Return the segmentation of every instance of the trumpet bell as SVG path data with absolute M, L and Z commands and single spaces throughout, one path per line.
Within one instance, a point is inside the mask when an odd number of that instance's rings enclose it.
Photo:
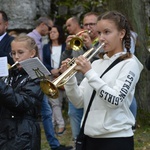
M 45 94 L 51 98 L 55 99 L 58 98 L 59 94 L 58 88 L 50 81 L 47 79 L 45 79 L 41 81 L 40 84 L 41 89 L 43 92 Z
M 11 65 L 9 64 L 7 64 L 8 68 L 8 71 L 11 67 Z
M 75 69 L 75 67 L 78 65 L 76 64 L 74 59 L 72 59 L 70 64 L 67 70 L 62 73 L 61 75 L 51 82 L 51 81 L 45 78 L 42 81 L 41 79 L 40 85 L 43 92 L 48 96 L 54 99 L 58 98 L 59 94 L 58 88 L 59 88 L 67 83 L 68 80 L 78 72 Z M 89 60 L 94 56 L 99 53 L 101 49 L 104 45 L 106 43 L 102 43 L 97 49 L 94 49 L 94 47 L 90 49 L 83 54 L 83 57 L 87 58 L 87 60 Z M 73 61 L 73 65 L 72 63 Z
M 81 38 L 79 37 L 75 37 L 71 39 L 73 40 L 70 41 L 70 46 L 74 51 L 78 51 L 81 50 L 82 46 L 83 48 L 83 42 Z

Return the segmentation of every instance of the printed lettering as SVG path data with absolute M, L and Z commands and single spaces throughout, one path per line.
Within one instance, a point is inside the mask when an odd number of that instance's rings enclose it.
M 111 102 L 112 98 L 112 95 L 110 94 L 109 93 L 108 102 Z
M 100 95 L 98 96 L 103 97 L 104 91 L 105 90 L 101 90 L 100 93 Z
M 124 83 L 123 87 L 129 89 L 131 87 L 129 85 L 125 84 Z
M 104 99 L 107 100 L 107 97 L 109 93 L 105 92 L 105 96 Z
M 120 93 L 119 97 L 124 99 L 126 95 L 127 94 L 124 94 L 121 90 Z
M 125 98 L 131 86 L 133 81 L 134 81 L 135 74 L 131 71 L 130 70 L 129 74 L 128 74 L 126 79 L 120 90 L 119 96 L 117 97 L 103 90 L 100 91 L 99 96 L 108 102 L 117 106 L 118 104 L 119 106 L 119 102 L 123 102 L 123 101 Z
M 113 105 L 115 101 L 115 96 L 113 96 L 112 103 Z
M 119 97 L 116 97 L 115 101 L 115 105 L 119 105 Z

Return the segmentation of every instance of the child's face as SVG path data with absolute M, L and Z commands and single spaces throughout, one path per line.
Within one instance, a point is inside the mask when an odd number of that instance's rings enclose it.
M 116 53 L 123 51 L 123 49 L 122 40 L 125 34 L 125 30 L 124 29 L 120 30 L 119 31 L 114 21 L 107 19 L 103 19 L 99 21 L 98 21 L 97 25 L 97 29 L 99 34 L 99 42 L 102 43 L 104 42 L 105 44 L 103 48 L 104 48 L 105 52 L 108 52 L 108 55 L 111 56 L 115 54 Z
M 31 58 L 35 56 L 36 52 L 33 48 L 32 50 L 27 48 L 27 46 L 26 42 L 21 42 L 13 41 L 11 45 L 12 50 L 11 53 L 12 57 L 15 63 L 17 60 L 18 62 Z

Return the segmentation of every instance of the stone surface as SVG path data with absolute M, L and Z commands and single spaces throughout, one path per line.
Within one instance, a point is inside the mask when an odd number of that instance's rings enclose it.
M 51 0 L 0 0 L 0 10 L 4 10 L 7 14 L 9 18 L 9 28 L 7 28 L 11 30 L 20 29 L 24 29 L 28 30 L 34 28 L 34 20 L 35 20 L 40 16 L 49 16 L 50 12 L 50 4 Z
M 55 8 L 51 8 L 52 0 L 0 0 L 0 10 L 4 10 L 7 14 L 9 18 L 9 30 L 16 30 L 28 31 L 34 28 L 35 27 L 34 24 L 35 20 L 41 16 L 50 16 L 54 17 L 58 15 L 60 16 L 64 16 L 68 14 L 68 13 L 73 16 L 74 15 L 75 15 L 80 18 L 80 16 L 84 13 L 85 9 L 82 5 L 76 5 L 72 7 L 70 7 L 63 5 L 53 5 L 57 8 L 58 6 L 58 12 L 55 11 L 50 11 L 54 9 Z M 148 19 L 148 32 L 150 29 L 150 0 L 143 0 L 145 4 L 146 12 Z M 51 14 L 51 12 L 55 13 L 53 14 Z M 98 5 L 97 8 L 99 7 Z

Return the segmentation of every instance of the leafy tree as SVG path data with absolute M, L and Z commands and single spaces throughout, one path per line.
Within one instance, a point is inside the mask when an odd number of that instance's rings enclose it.
M 56 23 L 63 25 L 68 18 L 74 15 L 78 16 L 81 21 L 83 16 L 86 12 L 93 11 L 95 11 L 101 13 L 107 10 L 117 10 L 123 13 L 128 19 L 132 25 L 134 30 L 138 35 L 138 39 L 137 42 L 135 55 L 137 56 L 143 65 L 144 65 L 147 54 L 149 53 L 147 49 L 148 45 L 148 35 L 149 33 L 147 25 L 148 23 L 148 19 L 145 13 L 146 12 L 145 7 L 145 2 L 147 1 L 141 0 L 93 0 L 95 1 L 87 0 L 82 1 L 74 0 L 75 1 L 69 0 L 62 1 L 60 0 L 54 0 L 53 2 L 52 0 L 51 8 L 53 8 L 51 14 L 53 14 L 53 18 L 55 18 Z M 149 72 L 144 68 L 142 72 L 141 76 L 136 89 L 136 98 L 138 103 L 138 107 L 149 112 L 150 112 L 150 103 L 149 99 L 150 95 L 149 88 L 150 90 L 150 84 L 148 84 L 150 80 Z
M 150 46 L 150 40 L 148 44 L 148 40 L 149 33 L 148 26 L 148 18 L 145 13 L 146 12 L 145 7 L 145 0 L 144 2 L 141 0 L 113 0 L 115 1 L 110 0 L 106 0 L 107 4 L 108 4 L 107 7 L 108 10 L 117 10 L 121 12 L 126 15 L 128 19 L 132 25 L 134 30 L 138 35 L 138 37 L 135 54 L 139 59 L 143 65 L 145 64 L 145 60 L 149 54 L 147 47 Z M 150 88 L 150 83 L 149 85 L 150 77 L 150 72 L 145 69 L 145 66 L 144 68 L 139 81 L 137 85 L 136 90 L 135 96 L 137 100 L 138 106 L 138 114 L 137 119 L 140 124 L 149 124 L 150 108 L 150 100 L 149 102 L 150 94 L 149 90 Z

